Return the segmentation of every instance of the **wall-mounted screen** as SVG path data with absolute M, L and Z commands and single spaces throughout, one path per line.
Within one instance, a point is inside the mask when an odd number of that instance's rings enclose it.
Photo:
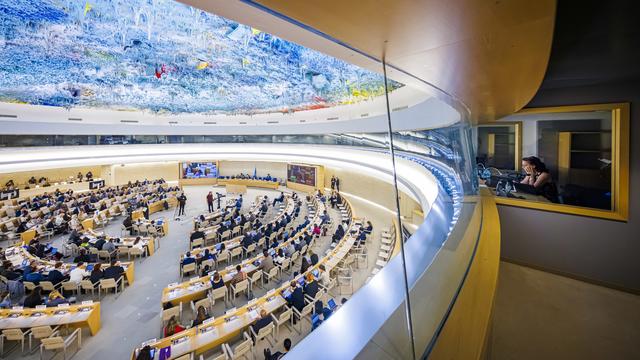
M 296 183 L 316 187 L 316 167 L 311 166 L 299 165 L 288 164 L 287 175 L 288 181 Z
M 181 164 L 181 175 L 182 179 L 189 179 L 212 178 L 217 178 L 218 174 L 216 162 L 185 162 Z

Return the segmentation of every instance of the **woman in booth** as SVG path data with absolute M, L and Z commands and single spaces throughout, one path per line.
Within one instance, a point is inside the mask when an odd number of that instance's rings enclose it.
M 520 183 L 533 186 L 536 188 L 542 188 L 543 185 L 552 181 L 550 173 L 546 166 L 539 158 L 534 156 L 522 158 L 522 167 L 526 174 L 525 178 Z
M 178 323 L 175 316 L 172 316 L 169 320 L 165 328 L 164 334 L 165 338 L 176 334 L 185 330 L 185 328 L 179 324 Z

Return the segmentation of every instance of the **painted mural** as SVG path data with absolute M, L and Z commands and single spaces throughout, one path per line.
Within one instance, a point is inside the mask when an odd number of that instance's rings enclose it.
M 163 114 L 201 113 L 206 114 L 251 114 L 271 112 L 289 112 L 327 107 L 358 102 L 384 94 L 383 76 L 368 71 L 261 31 L 174 1 L 160 0 L 0 0 L 0 101 L 63 107 L 103 108 L 121 110 L 140 110 Z M 390 89 L 401 87 L 400 83 L 390 82 Z

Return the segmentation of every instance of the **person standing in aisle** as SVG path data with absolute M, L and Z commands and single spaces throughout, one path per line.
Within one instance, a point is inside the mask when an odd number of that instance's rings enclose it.
M 208 210 L 210 213 L 214 211 L 213 201 L 214 201 L 213 195 L 211 191 L 207 194 L 206 198 L 208 206 Z
M 335 183 L 336 191 L 338 191 L 339 193 L 340 189 L 340 181 L 338 177 L 335 178 Z
M 332 176 L 331 179 L 331 185 L 330 183 L 331 190 L 335 190 L 336 183 L 336 179 L 335 176 Z
M 185 215 L 185 210 L 184 210 L 187 198 L 184 194 L 185 193 L 180 193 L 182 194 L 178 197 L 179 209 L 178 216 L 183 215 Z

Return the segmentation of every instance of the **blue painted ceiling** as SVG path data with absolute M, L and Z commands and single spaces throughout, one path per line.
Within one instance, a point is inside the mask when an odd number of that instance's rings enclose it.
M 174 1 L 162 0 L 102 0 L 80 1 L 48 0 L 0 0 L 0 101 L 66 107 L 103 108 L 121 110 L 141 110 L 165 114 L 201 113 L 206 114 L 250 114 L 274 112 L 288 112 L 328 107 L 366 100 L 384 93 L 382 76 L 255 29 Z M 391 90 L 400 87 L 399 83 L 391 82 Z

